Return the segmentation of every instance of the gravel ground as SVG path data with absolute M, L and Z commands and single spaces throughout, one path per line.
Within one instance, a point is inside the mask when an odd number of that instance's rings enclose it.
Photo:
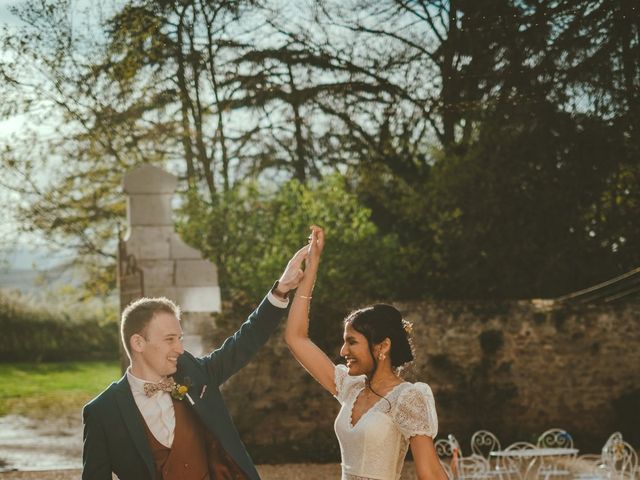
M 333 464 L 286 464 L 282 465 L 260 465 L 257 467 L 262 479 L 263 480 L 328 480 L 340 478 L 340 469 L 339 465 Z M 80 480 L 81 476 L 81 471 L 77 469 L 62 470 L 9 472 L 0 473 L 0 480 Z M 406 480 L 415 479 L 415 476 L 412 463 L 406 462 L 403 473 L 402 480 Z
M 81 474 L 79 468 L 82 449 L 82 428 L 77 417 L 50 419 L 46 422 L 41 422 L 17 415 L 0 416 L 0 480 L 80 480 Z M 258 465 L 258 470 L 263 480 L 331 480 L 340 478 L 340 468 L 338 464 L 302 464 Z M 409 463 L 405 466 L 402 480 L 415 479 L 413 465 Z

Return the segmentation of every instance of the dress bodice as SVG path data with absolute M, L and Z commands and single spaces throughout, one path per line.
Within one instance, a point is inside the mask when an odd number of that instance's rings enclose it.
M 343 365 L 336 365 L 335 376 L 337 393 L 336 397 L 342 405 L 334 425 L 340 446 L 342 459 L 342 480 L 372 479 L 379 480 L 396 480 L 400 478 L 403 464 L 409 445 L 410 437 L 417 435 L 426 435 L 434 438 L 437 433 L 437 419 L 433 395 L 429 386 L 421 382 L 414 383 L 404 382 L 396 386 L 361 416 L 356 424 L 352 424 L 352 412 L 355 401 L 365 386 L 365 376 L 349 376 L 347 368 Z

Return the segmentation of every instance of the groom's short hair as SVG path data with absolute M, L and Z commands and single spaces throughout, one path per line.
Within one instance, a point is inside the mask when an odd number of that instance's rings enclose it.
M 167 298 L 163 297 L 150 298 L 144 297 L 129 304 L 122 313 L 121 320 L 121 336 L 124 347 L 129 357 L 131 358 L 130 338 L 135 334 L 141 334 L 145 329 L 155 314 L 159 312 L 166 312 L 172 314 L 179 320 L 181 312 L 179 306 Z

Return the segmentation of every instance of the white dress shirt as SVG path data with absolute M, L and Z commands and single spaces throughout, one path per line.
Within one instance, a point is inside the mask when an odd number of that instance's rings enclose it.
M 144 384 L 148 382 L 137 377 L 132 374 L 129 367 L 126 373 L 135 402 L 153 436 L 164 446 L 171 448 L 173 442 L 175 427 L 175 413 L 170 393 L 162 391 L 158 391 L 148 398 L 144 391 Z
M 133 396 L 134 400 L 146 423 L 149 429 L 154 436 L 160 443 L 170 449 L 173 443 L 175 428 L 175 414 L 172 399 L 169 392 L 158 391 L 148 398 L 144 391 L 144 384 L 148 382 L 133 375 L 129 367 L 126 372 L 127 377 Z M 275 306 L 281 308 L 287 308 L 289 301 L 282 301 L 269 292 L 267 296 L 270 303 Z

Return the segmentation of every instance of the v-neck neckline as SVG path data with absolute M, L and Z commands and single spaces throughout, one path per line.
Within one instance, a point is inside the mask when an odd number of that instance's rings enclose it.
M 400 386 L 409 382 L 403 381 L 394 386 L 388 391 L 386 395 L 380 398 L 374 403 L 364 412 L 360 416 L 356 423 L 353 423 L 353 411 L 356 403 L 359 397 L 365 389 L 366 385 L 361 388 L 356 394 L 350 409 L 348 421 L 350 429 L 355 429 L 356 427 L 368 413 L 376 407 L 381 401 L 385 399 L 390 395 Z

